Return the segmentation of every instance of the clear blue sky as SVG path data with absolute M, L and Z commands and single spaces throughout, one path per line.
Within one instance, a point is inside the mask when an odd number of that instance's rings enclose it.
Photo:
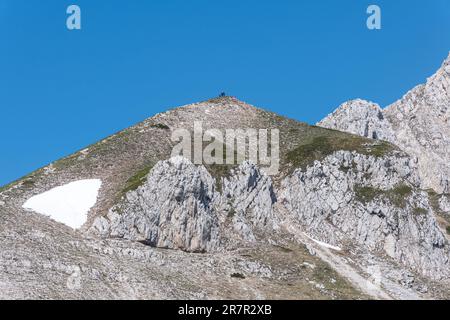
M 359 97 L 387 105 L 399 98 L 408 90 L 422 82 L 438 68 L 450 50 L 450 0 L 388 0 L 384 1 L 342 0 L 275 1 L 251 0 L 126 0 L 44 0 L 0 0 L 0 150 L 0 186 L 115 132 L 167 108 L 207 99 L 223 91 L 251 103 L 299 120 L 315 123 L 346 100 Z M 369 4 L 378 4 L 382 10 L 382 31 L 371 31 L 366 28 L 366 9 Z M 68 31 L 66 27 L 66 8 L 71 4 L 80 5 L 82 12 L 82 31 Z

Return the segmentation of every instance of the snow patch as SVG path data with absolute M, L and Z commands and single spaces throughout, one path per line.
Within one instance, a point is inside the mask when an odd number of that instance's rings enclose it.
M 89 210 L 94 206 L 97 200 L 98 192 L 101 186 L 102 181 L 98 179 L 92 179 L 88 180 L 81 180 L 69 183 L 63 186 L 57 187 L 41 194 L 33 197 L 26 201 L 23 208 L 48 216 L 54 220 L 62 223 L 74 229 L 80 228 L 86 221 Z
M 324 242 L 319 241 L 315 239 L 314 239 L 305 233 L 304 234 L 305 236 L 314 242 L 321 246 L 337 251 L 341 251 L 342 249 L 339 247 L 328 244 Z

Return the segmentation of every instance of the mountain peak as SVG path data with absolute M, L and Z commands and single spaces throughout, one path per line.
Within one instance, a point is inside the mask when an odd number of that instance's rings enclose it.
M 236 101 L 240 101 L 236 97 L 227 95 L 218 95 L 220 96 L 213 97 L 206 100 L 203 101 L 221 102 Z
M 339 108 L 345 109 L 352 108 L 360 108 L 372 110 L 377 110 L 375 111 L 381 110 L 381 108 L 378 104 L 371 101 L 366 100 L 358 98 L 356 99 L 350 100 L 342 104 Z
M 360 99 L 355 99 L 344 103 L 336 109 L 336 111 L 329 115 L 316 125 L 323 127 L 351 133 L 374 139 L 379 139 L 391 141 L 391 136 L 392 134 L 390 126 L 385 119 L 381 108 L 378 104 L 368 101 Z
M 203 102 L 220 105 L 226 104 L 227 105 L 233 104 L 240 105 L 248 105 L 245 102 L 233 96 L 217 96 L 219 97 L 212 98 L 205 101 Z
M 426 83 L 417 86 L 405 94 L 402 98 L 383 110 L 377 105 L 360 99 L 349 101 L 340 106 L 337 110 L 318 123 L 319 126 L 360 135 L 365 137 L 386 140 L 397 145 L 411 155 L 418 158 L 420 171 L 424 189 L 433 189 L 439 193 L 450 193 L 450 167 L 447 160 L 450 143 L 447 138 L 450 134 L 449 120 L 450 114 L 450 54 L 435 74 L 428 78 Z

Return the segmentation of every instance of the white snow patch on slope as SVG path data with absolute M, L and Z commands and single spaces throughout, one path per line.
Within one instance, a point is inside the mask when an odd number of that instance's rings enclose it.
M 305 233 L 304 234 L 305 236 L 319 245 L 333 250 L 339 251 L 343 250 L 339 247 L 328 244 L 324 242 L 319 241 L 315 239 L 314 239 Z
M 63 186 L 57 187 L 41 194 L 33 197 L 26 201 L 22 208 L 34 211 L 41 214 L 46 215 L 55 220 L 75 229 L 80 228 L 86 221 L 89 210 L 94 206 L 97 200 L 98 192 L 101 186 L 102 181 L 98 179 L 92 179 L 90 180 L 81 180 L 69 183 Z

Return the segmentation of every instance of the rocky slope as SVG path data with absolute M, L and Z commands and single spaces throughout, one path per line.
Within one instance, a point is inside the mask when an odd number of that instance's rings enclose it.
M 348 299 L 371 298 L 446 298 L 450 297 L 448 240 L 440 228 L 436 217 L 447 204 L 440 197 L 433 200 L 420 187 L 422 183 L 416 160 L 389 143 L 303 124 L 248 105 L 234 98 L 225 97 L 175 109 L 156 116 L 18 180 L 0 190 L 0 298 L 134 298 L 139 299 L 166 298 L 278 298 L 299 299 L 303 298 Z M 280 173 L 269 177 L 262 167 L 247 161 L 234 165 L 194 165 L 189 158 L 171 157 L 171 134 L 175 128 L 192 128 L 193 122 L 202 120 L 205 128 L 229 129 L 244 128 L 280 129 Z M 102 184 L 96 205 L 91 209 L 88 220 L 80 230 L 73 230 L 44 216 L 22 208 L 23 203 L 31 197 L 55 187 L 80 179 L 101 179 Z
M 425 84 L 418 86 L 409 92 L 401 99 L 383 110 L 376 104 L 361 100 L 350 101 L 342 105 L 333 113 L 317 124 L 320 126 L 348 132 L 364 136 L 369 138 L 386 140 L 395 144 L 408 153 L 419 160 L 419 171 L 423 181 L 423 189 L 433 189 L 439 193 L 450 193 L 450 125 L 449 121 L 450 115 L 450 54 L 437 72 L 427 80 Z
M 249 242 L 257 241 L 256 234 L 274 233 L 280 230 L 280 225 L 287 222 L 303 226 L 302 231 L 314 239 L 336 248 L 363 247 L 375 254 L 386 255 L 404 266 L 433 279 L 448 278 L 450 270 L 447 242 L 439 228 L 428 200 L 428 194 L 420 190 L 420 180 L 417 174 L 417 164 L 405 155 L 398 152 L 388 157 L 378 158 L 347 151 L 339 151 L 304 170 L 299 169 L 284 179 L 277 191 L 282 205 L 288 214 L 282 214 L 275 207 L 277 196 L 274 192 L 271 179 L 250 163 L 244 163 L 225 180 L 222 193 L 215 191 L 215 181 L 204 167 L 196 167 L 189 160 L 179 157 L 158 163 L 148 176 L 146 182 L 135 191 L 131 191 L 104 217 L 96 218 L 91 231 L 105 237 L 114 237 L 143 242 L 155 247 L 177 249 L 192 252 L 211 252 L 221 249 L 232 249 L 230 240 Z M 258 241 L 265 241 L 264 237 L 259 237 Z
M 336 153 L 304 171 L 299 170 L 282 182 L 282 200 L 287 209 L 293 216 L 289 218 L 300 224 L 308 235 L 318 240 L 338 247 L 345 248 L 350 246 L 363 247 L 377 254 L 385 255 L 402 264 L 422 274 L 435 279 L 448 278 L 450 270 L 448 245 L 445 237 L 438 226 L 428 199 L 428 194 L 420 189 L 420 180 L 417 174 L 417 165 L 409 158 L 401 154 L 380 158 L 368 157 L 346 151 Z
M 136 190 L 127 193 L 121 201 L 111 209 L 106 217 L 96 217 L 90 232 L 105 237 L 116 237 L 143 242 L 156 247 L 176 249 L 192 252 L 209 252 L 219 249 L 224 243 L 233 239 L 225 230 L 227 226 L 231 226 L 227 232 L 235 234 L 236 238 L 251 241 L 256 239 L 253 229 L 262 230 L 275 222 L 272 209 L 275 199 L 270 178 L 259 170 L 256 166 L 246 162 L 234 170 L 230 178 L 225 180 L 222 192 L 217 192 L 215 180 L 203 166 L 197 167 L 187 159 L 180 157 L 175 157 L 165 161 L 158 163 L 148 176 L 146 182 Z

